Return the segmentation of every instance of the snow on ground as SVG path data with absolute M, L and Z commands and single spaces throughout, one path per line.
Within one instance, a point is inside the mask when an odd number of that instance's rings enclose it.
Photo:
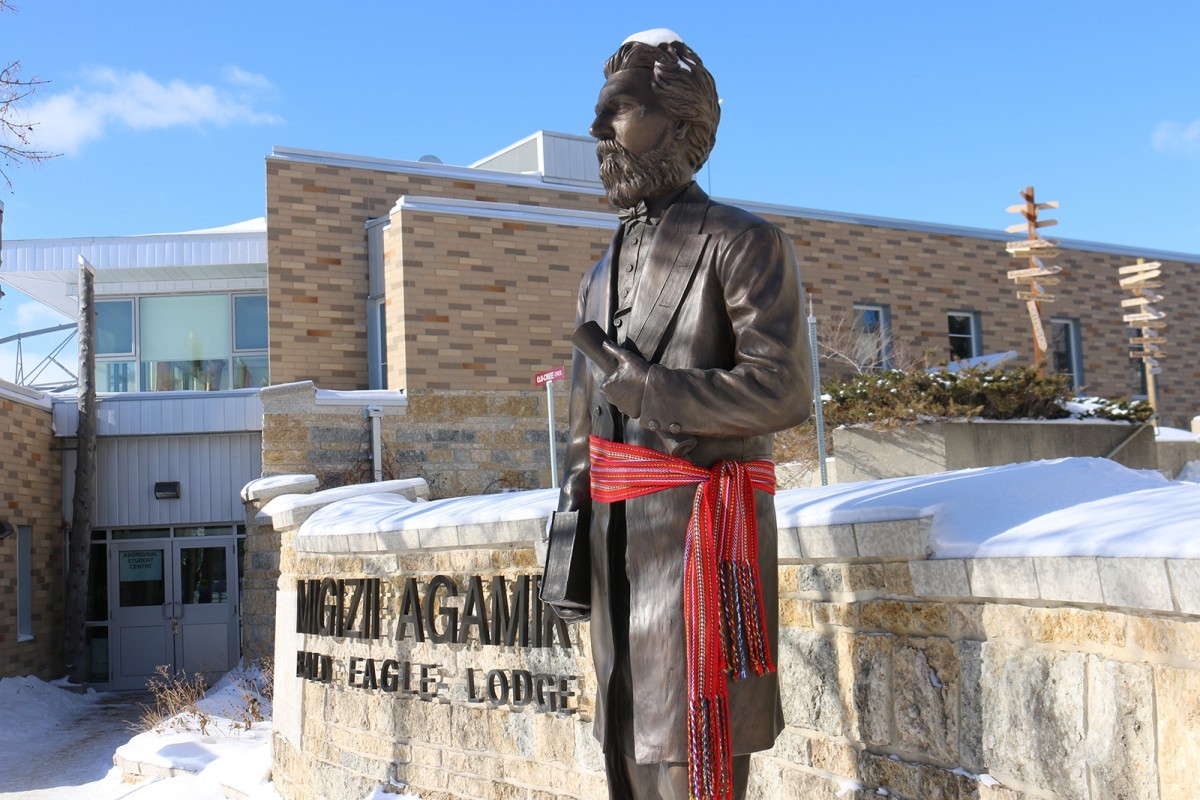
M 235 670 L 215 684 L 196 706 L 211 718 L 205 734 L 201 732 L 195 718 L 174 719 L 162 727 L 163 732 L 135 733 L 130 724 L 140 718 L 142 705 L 153 705 L 150 694 L 75 693 L 32 677 L 0 678 L 0 798 L 11 800 L 222 800 L 231 795 L 256 800 L 280 800 L 271 782 L 271 724 L 268 718 L 241 731 L 244 688 Z M 135 784 L 123 782 L 120 767 L 114 766 L 114 757 L 166 769 L 187 769 L 197 773 L 147 779 Z M 416 795 L 384 793 L 376 788 L 363 800 L 420 800 Z M 264 713 L 270 714 L 270 703 L 262 700 Z
M 1104 458 L 1067 458 L 780 492 L 776 502 L 780 528 L 932 517 L 932 544 L 936 558 L 1067 556 L 1150 557 L 1200 558 L 1200 484 L 1167 481 L 1159 472 L 1131 470 Z

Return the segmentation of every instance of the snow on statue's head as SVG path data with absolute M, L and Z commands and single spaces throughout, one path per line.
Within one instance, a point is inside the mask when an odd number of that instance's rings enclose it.
M 705 164 L 714 145 L 721 112 L 715 82 L 698 55 L 682 41 L 676 33 L 667 29 L 654 29 L 631 35 L 605 63 L 604 76 L 608 79 L 615 72 L 632 69 L 652 69 L 651 88 L 663 108 L 677 121 L 688 123 L 687 132 L 682 143 L 684 156 L 693 174 Z

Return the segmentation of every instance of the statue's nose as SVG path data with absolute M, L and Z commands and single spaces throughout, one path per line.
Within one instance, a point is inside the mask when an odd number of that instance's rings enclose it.
M 601 114 L 596 116 L 589 129 L 590 135 L 598 139 L 609 139 L 613 138 L 613 129 L 606 115 Z

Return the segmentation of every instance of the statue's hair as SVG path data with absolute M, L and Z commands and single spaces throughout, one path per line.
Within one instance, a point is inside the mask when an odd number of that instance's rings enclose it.
M 682 145 L 694 172 L 698 171 L 707 160 L 716 140 L 716 132 L 720 119 L 720 107 L 714 79 L 704 66 L 698 55 L 682 42 L 676 41 L 655 46 L 639 42 L 626 42 L 605 62 L 604 73 L 606 79 L 618 71 L 632 69 L 651 69 L 653 74 L 651 87 L 662 106 L 674 119 L 690 123 Z

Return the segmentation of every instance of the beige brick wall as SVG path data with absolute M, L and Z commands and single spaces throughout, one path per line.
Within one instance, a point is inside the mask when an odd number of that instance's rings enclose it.
M 578 280 L 604 249 L 610 235 L 602 229 L 540 225 L 457 215 L 403 211 L 386 236 L 390 386 L 412 389 L 523 390 L 537 367 L 565 360 Z M 312 379 L 325 388 L 367 388 L 365 309 L 368 275 L 365 220 L 389 214 L 401 194 L 605 211 L 604 198 L 566 190 L 506 185 L 271 159 L 267 163 L 271 382 Z M 820 319 L 828 321 L 849 313 L 855 301 L 889 305 L 895 342 L 936 362 L 948 357 L 947 310 L 980 311 L 984 353 L 1016 350 L 1024 363 L 1032 359 L 1032 335 L 1025 310 L 1005 272 L 1028 263 L 1007 257 L 1002 242 L 971 237 L 793 217 L 772 216 L 793 238 L 805 284 Z M 1063 267 L 1062 284 L 1050 288 L 1059 300 L 1042 308 L 1045 319 L 1057 316 L 1079 319 L 1087 392 L 1108 396 L 1129 395 L 1138 389 L 1121 316 L 1117 269 L 1133 257 L 1066 249 L 1055 261 Z M 1160 380 L 1161 405 L 1168 422 L 1179 425 L 1196 413 L 1193 398 L 1200 394 L 1200 372 L 1190 367 L 1199 359 L 1200 319 L 1190 312 L 1200 298 L 1200 263 L 1165 261 L 1168 354 Z
M 612 233 L 602 229 L 403 211 L 393 216 L 390 235 L 401 240 L 395 259 L 386 261 L 389 321 L 389 356 L 401 355 L 389 364 L 389 387 L 411 390 L 529 391 L 536 373 L 571 361 L 570 338 L 579 283 L 585 268 L 602 256 Z M 402 302 L 392 304 L 393 289 Z
M 311 379 L 323 387 L 334 389 L 357 389 L 368 387 L 365 328 L 368 271 L 365 221 L 388 215 L 400 195 L 449 197 L 486 202 L 518 203 L 601 211 L 607 207 L 602 197 L 555 189 L 539 189 L 274 159 L 266 160 L 268 247 L 268 293 L 272 384 Z M 577 287 L 582 270 L 570 280 Z
M 60 461 L 53 449 L 50 411 L 0 398 L 0 513 L 0 517 L 16 526 L 32 526 L 32 641 L 18 642 L 17 534 L 0 541 L 0 676 L 33 675 L 46 679 L 58 678 L 62 675 L 63 604 Z

